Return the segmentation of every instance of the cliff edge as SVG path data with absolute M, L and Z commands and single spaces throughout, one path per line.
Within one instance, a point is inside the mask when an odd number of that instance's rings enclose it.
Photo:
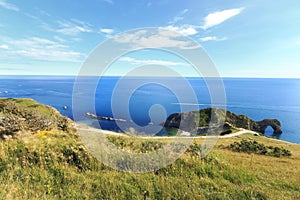
M 68 118 L 63 116 L 55 109 L 49 106 L 43 105 L 31 99 L 20 98 L 20 99 L 9 98 L 5 99 L 0 99 L 0 138 L 3 139 L 8 136 L 14 136 L 20 132 L 25 132 L 36 133 L 40 131 L 59 130 L 65 132 L 74 132 L 74 123 Z

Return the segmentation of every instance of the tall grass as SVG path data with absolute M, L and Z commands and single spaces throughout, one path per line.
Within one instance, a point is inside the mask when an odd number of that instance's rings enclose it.
M 204 159 L 198 158 L 201 140 L 196 140 L 192 146 L 178 159 L 171 165 L 153 172 L 141 174 L 126 173 L 114 170 L 101 164 L 89 154 L 76 135 L 66 134 L 54 131 L 35 135 L 28 135 L 18 139 L 0 142 L 0 199 L 7 199 L 300 199 L 300 170 L 296 167 L 300 165 L 300 145 L 286 145 L 285 148 L 290 149 L 293 154 L 290 158 L 276 158 L 268 156 L 233 152 L 229 150 L 216 148 Z M 115 137 L 109 137 L 110 141 L 124 150 L 140 153 L 154 151 L 161 147 L 168 140 L 144 140 L 135 138 Z M 224 144 L 242 140 L 237 138 L 219 141 Z M 266 142 L 260 136 L 257 140 L 262 143 Z M 279 144 L 267 141 L 275 147 Z M 264 165 L 273 165 L 270 168 Z

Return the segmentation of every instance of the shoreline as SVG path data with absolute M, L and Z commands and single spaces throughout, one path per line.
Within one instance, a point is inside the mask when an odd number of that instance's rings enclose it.
M 170 139 L 181 138 L 202 139 L 206 139 L 213 138 L 222 139 L 231 138 L 246 134 L 259 135 L 271 140 L 294 145 L 300 145 L 297 143 L 295 143 L 287 141 L 269 137 L 260 134 L 254 131 L 249 130 L 241 128 L 237 128 L 240 130 L 237 132 L 221 136 L 137 136 L 124 133 L 121 133 L 107 130 L 99 129 L 89 126 L 85 124 L 77 123 L 75 123 L 75 126 L 76 130 L 93 132 L 97 133 L 101 133 L 105 135 L 111 136 L 128 137 L 135 137 L 141 139 Z

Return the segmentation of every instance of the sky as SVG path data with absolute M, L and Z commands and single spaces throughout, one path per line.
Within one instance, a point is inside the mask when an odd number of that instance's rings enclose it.
M 214 63 L 221 77 L 255 77 L 278 78 L 300 78 L 300 0 L 279 0 L 275 1 L 267 0 L 213 0 L 133 0 L 129 1 L 119 0 L 88 0 L 84 1 L 64 0 L 28 0 L 24 1 L 14 0 L 0 0 L 0 75 L 77 75 L 88 56 L 99 44 L 129 30 L 150 27 L 175 31 L 199 43 Z M 194 71 L 180 58 L 155 51 L 143 51 L 130 53 L 119 58 L 107 75 L 119 75 L 133 66 L 148 64 L 173 66 L 182 74 L 188 76 L 195 76 Z

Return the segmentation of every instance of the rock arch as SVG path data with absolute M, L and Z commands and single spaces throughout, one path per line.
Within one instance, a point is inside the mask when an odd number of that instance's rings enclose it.
M 257 127 L 255 129 L 257 130 L 254 130 L 261 133 L 265 133 L 266 128 L 269 126 L 271 126 L 273 128 L 274 132 L 274 134 L 280 134 L 282 133 L 281 124 L 279 120 L 275 119 L 266 119 L 261 121 L 255 122 L 257 123 Z
M 170 115 L 162 125 L 166 127 L 180 128 L 181 129 L 190 132 L 197 132 L 197 134 L 202 134 L 208 130 L 209 130 L 210 120 L 214 124 L 216 128 L 220 129 L 220 127 L 225 131 L 230 129 L 231 127 L 242 128 L 250 130 L 264 134 L 267 127 L 270 126 L 274 129 L 274 134 L 281 134 L 282 130 L 280 121 L 276 119 L 265 119 L 261 121 L 255 121 L 247 116 L 243 115 L 236 114 L 227 110 L 218 108 L 207 108 L 200 110 L 196 111 L 192 111 L 180 113 L 174 113 Z M 219 116 L 225 118 L 225 124 L 220 124 Z M 200 118 L 196 116 L 200 116 Z

